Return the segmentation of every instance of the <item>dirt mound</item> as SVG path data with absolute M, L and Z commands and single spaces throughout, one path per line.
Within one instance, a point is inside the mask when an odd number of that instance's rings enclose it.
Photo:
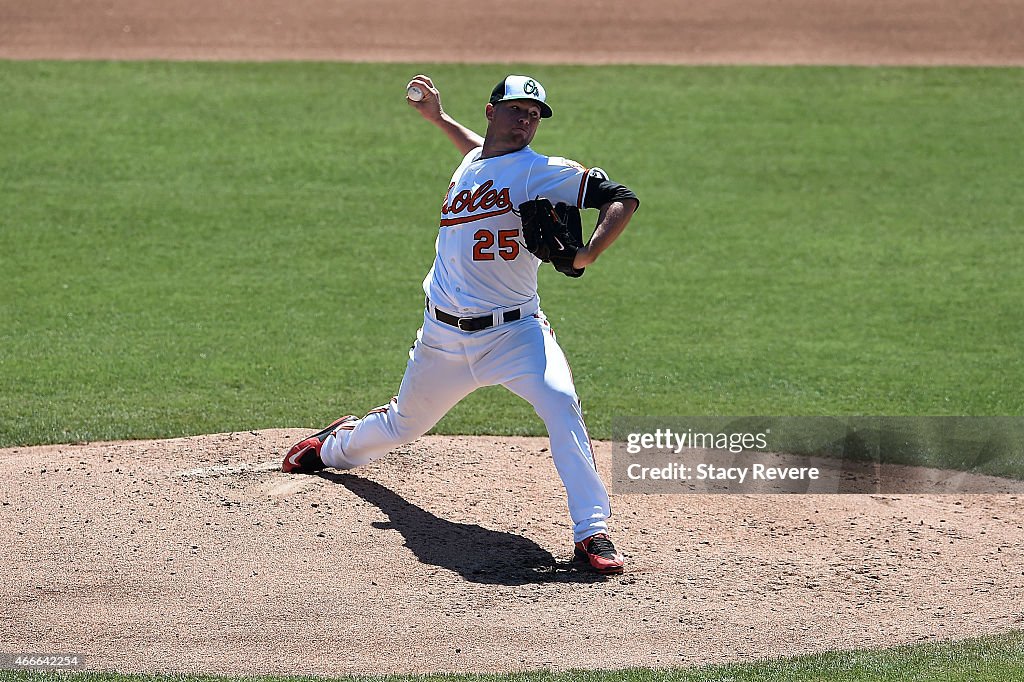
M 426 437 L 360 471 L 306 476 L 279 472 L 281 451 L 307 431 L 277 430 L 147 442 L 35 447 L 0 451 L 5 476 L 0 486 L 6 559 L 0 566 L 5 647 L 12 651 L 73 651 L 87 655 L 89 668 L 148 671 L 191 670 L 230 673 L 339 673 L 524 670 L 689 664 L 964 637 L 1024 627 L 1024 557 L 1020 553 L 1024 508 L 1014 496 L 613 496 L 612 531 L 629 564 L 626 576 L 606 579 L 570 569 L 570 530 L 563 493 L 543 439 Z M 597 455 L 607 481 L 610 444 L 597 443 Z

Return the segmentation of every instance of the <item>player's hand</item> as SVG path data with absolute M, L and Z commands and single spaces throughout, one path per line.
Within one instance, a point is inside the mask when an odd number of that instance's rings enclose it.
M 416 85 L 424 94 L 423 99 L 417 102 L 406 97 L 407 103 L 419 112 L 426 119 L 433 122 L 437 122 L 441 121 L 443 113 L 441 102 L 440 94 L 429 77 L 421 74 L 413 77 L 407 85 L 407 88 Z

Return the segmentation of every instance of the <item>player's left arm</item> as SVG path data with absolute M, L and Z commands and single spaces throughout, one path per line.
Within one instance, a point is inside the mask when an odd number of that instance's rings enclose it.
M 573 264 L 574 268 L 581 269 L 594 263 L 600 255 L 604 251 L 622 234 L 639 205 L 639 200 L 633 191 L 624 185 L 611 181 L 600 168 L 589 170 L 582 208 L 599 208 L 600 212 L 594 232 L 586 245 L 577 251 Z

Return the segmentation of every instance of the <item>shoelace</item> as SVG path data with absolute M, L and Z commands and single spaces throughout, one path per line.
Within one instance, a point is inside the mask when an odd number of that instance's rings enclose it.
M 597 555 L 606 558 L 613 558 L 616 554 L 613 543 L 607 537 L 601 536 L 596 536 L 590 541 L 587 551 L 591 554 Z

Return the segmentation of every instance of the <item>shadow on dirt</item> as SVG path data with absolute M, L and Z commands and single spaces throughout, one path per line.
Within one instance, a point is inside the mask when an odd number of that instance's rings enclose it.
M 390 521 L 374 523 L 375 528 L 397 530 L 403 537 L 406 545 L 421 562 L 447 569 L 474 583 L 514 586 L 551 582 L 602 582 L 608 578 L 585 570 L 579 570 L 570 562 L 558 562 L 552 554 L 527 538 L 515 534 L 489 530 L 478 525 L 453 522 L 439 517 L 409 502 L 393 491 L 373 481 L 354 475 L 320 471 L 316 474 L 323 479 L 343 485 L 359 497 L 376 506 L 389 517 Z

